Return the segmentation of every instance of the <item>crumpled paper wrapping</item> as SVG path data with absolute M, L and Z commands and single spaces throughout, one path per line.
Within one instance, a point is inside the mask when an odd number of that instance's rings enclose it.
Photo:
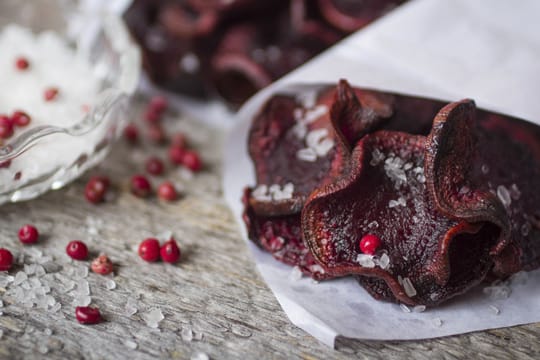
M 347 78 L 353 85 L 452 101 L 468 97 L 474 99 L 479 107 L 519 117 L 540 124 L 540 20 L 540 2 L 533 0 L 514 2 L 503 0 L 417 0 L 412 1 L 347 39 L 253 97 L 238 113 L 236 126 L 232 129 L 224 151 L 224 189 L 226 198 L 247 240 L 244 225 L 241 219 L 242 206 L 240 201 L 244 187 L 255 183 L 252 165 L 247 153 L 247 134 L 253 114 L 270 95 L 294 83 L 335 83 L 341 78 Z M 507 285 L 511 295 L 494 297 L 484 293 L 482 286 L 438 308 L 419 313 L 406 313 L 397 305 L 374 300 L 351 278 L 316 283 L 307 278 L 296 280 L 290 278 L 292 268 L 278 262 L 248 241 L 249 246 L 260 272 L 292 322 L 331 347 L 338 335 L 357 339 L 402 340 L 424 339 L 540 321 L 540 271 L 517 275 Z

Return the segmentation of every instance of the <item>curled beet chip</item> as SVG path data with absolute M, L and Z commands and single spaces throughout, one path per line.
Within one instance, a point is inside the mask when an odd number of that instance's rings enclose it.
M 366 133 L 379 126 L 392 114 L 392 97 L 384 94 L 368 91 L 362 91 L 360 101 L 352 88 L 344 80 L 335 90 L 328 87 L 313 87 L 305 89 L 297 96 L 285 95 L 277 95 L 270 99 L 259 114 L 254 120 L 249 136 L 249 151 L 255 166 L 258 187 L 253 191 L 251 204 L 258 215 L 284 215 L 300 212 L 305 200 L 315 188 L 330 183 L 344 172 L 353 144 Z
M 392 131 L 381 131 L 367 135 L 359 141 L 353 152 L 349 174 L 331 185 L 317 189 L 311 195 L 302 212 L 302 228 L 306 244 L 328 276 L 358 275 L 360 283 L 376 298 L 415 304 L 434 305 L 462 293 L 482 281 L 489 275 L 506 276 L 528 266 L 537 266 L 540 247 L 538 231 L 529 225 L 527 237 L 514 229 L 523 229 L 522 220 L 532 218 L 540 200 L 533 190 L 538 184 L 540 134 L 538 128 L 519 120 L 483 112 L 476 118 L 474 102 L 466 100 L 445 106 L 434 119 L 432 131 L 427 137 Z M 362 254 L 358 241 L 367 234 L 372 234 L 381 239 L 381 244 L 374 255 Z M 518 202 L 518 190 L 521 196 L 531 197 L 531 201 Z M 490 167 L 498 173 L 493 177 L 486 176 Z M 512 197 L 520 213 L 509 207 Z M 507 192 L 500 186 L 507 186 L 516 193 Z M 519 139 L 528 133 L 526 143 Z M 518 182 L 520 175 L 531 175 Z M 500 128 L 498 134 L 493 131 L 496 126 Z M 526 247 L 530 255 L 523 255 Z
M 327 276 L 322 268 L 315 260 L 311 253 L 305 245 L 302 236 L 300 224 L 300 214 L 294 214 L 275 216 L 271 216 L 257 215 L 247 200 L 250 196 L 251 190 L 246 189 L 244 195 L 244 203 L 245 207 L 243 215 L 243 219 L 247 227 L 249 238 L 262 249 L 272 254 L 274 258 L 286 264 L 293 266 L 298 266 L 303 273 L 315 279 L 320 280 L 327 278 Z

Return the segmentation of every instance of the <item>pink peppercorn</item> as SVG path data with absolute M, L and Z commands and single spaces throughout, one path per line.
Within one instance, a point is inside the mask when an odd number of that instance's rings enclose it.
M 8 270 L 12 267 L 13 263 L 13 257 L 12 253 L 8 250 L 4 248 L 0 248 L 0 271 L 6 271 Z
M 39 233 L 36 227 L 28 224 L 20 228 L 18 235 L 20 241 L 25 244 L 32 244 L 37 242 L 39 237 Z
M 134 175 L 131 179 L 131 192 L 135 195 L 142 198 L 147 197 L 150 195 L 152 190 L 151 185 L 148 179 L 143 175 Z
M 66 253 L 72 258 L 76 260 L 85 260 L 88 256 L 88 249 L 85 243 L 81 241 L 77 240 L 74 240 L 69 242 L 66 248 Z
M 154 238 L 148 238 L 141 242 L 138 248 L 138 253 L 141 258 L 146 261 L 150 262 L 154 262 L 158 260 L 160 255 L 160 245 L 158 240 Z
M 171 263 L 175 263 L 179 261 L 181 254 L 180 250 L 174 238 L 172 238 L 166 242 L 161 246 L 160 253 L 161 257 L 164 262 Z
M 97 308 L 86 306 L 80 306 L 75 308 L 75 316 L 79 323 L 84 324 L 95 324 L 101 322 L 102 318 L 99 309 Z

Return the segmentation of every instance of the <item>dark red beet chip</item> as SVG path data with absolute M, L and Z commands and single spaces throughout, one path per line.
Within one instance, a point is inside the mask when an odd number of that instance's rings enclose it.
M 320 275 L 305 269 L 306 258 L 318 266 L 325 278 L 354 275 L 375 298 L 412 304 L 435 305 L 464 292 L 488 278 L 505 278 L 520 270 L 531 270 L 540 266 L 540 193 L 534 190 L 540 186 L 540 128 L 524 121 L 476 109 L 472 101 L 466 100 L 444 106 L 441 102 L 398 95 L 391 97 L 385 94 L 350 88 L 342 81 L 331 104 L 330 117 L 336 145 L 342 157 L 333 176 L 326 170 L 327 181 L 312 182 L 306 189 L 307 199 L 296 204 L 303 212 L 285 206 L 273 194 L 283 195 L 283 188 L 271 190 L 266 179 L 280 175 L 280 163 L 291 168 L 288 181 L 297 184 L 294 174 L 298 166 L 291 150 L 279 158 L 271 157 L 278 147 L 292 147 L 282 124 L 294 109 L 283 107 L 291 98 L 273 99 L 274 105 L 265 107 L 255 120 L 250 137 L 256 156 L 252 155 L 257 173 L 258 187 L 246 193 L 244 218 L 251 239 L 279 260 L 300 267 L 303 272 L 316 278 Z M 367 242 L 366 235 L 379 240 Z

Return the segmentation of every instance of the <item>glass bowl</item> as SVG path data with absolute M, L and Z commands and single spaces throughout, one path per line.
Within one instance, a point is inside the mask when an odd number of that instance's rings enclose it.
M 99 90 L 95 99 L 89 99 L 90 105 L 86 113 L 82 111 L 78 117 L 73 119 L 69 118 L 69 126 L 64 127 L 51 125 L 30 126 L 3 143 L 0 148 L 0 204 L 31 199 L 51 189 L 58 189 L 81 175 L 84 171 L 100 162 L 106 155 L 114 142 L 121 133 L 127 121 L 129 100 L 136 90 L 140 73 L 140 51 L 132 40 L 120 16 L 109 12 L 87 13 L 78 1 L 70 0 L 0 0 L 0 31 L 10 24 L 15 24 L 29 28 L 35 33 L 51 30 L 59 34 L 75 51 L 77 56 L 82 56 L 89 63 L 92 73 L 87 76 L 96 76 Z M 85 81 L 85 79 L 73 79 L 73 81 Z M 0 89 L 0 97 L 5 90 Z

